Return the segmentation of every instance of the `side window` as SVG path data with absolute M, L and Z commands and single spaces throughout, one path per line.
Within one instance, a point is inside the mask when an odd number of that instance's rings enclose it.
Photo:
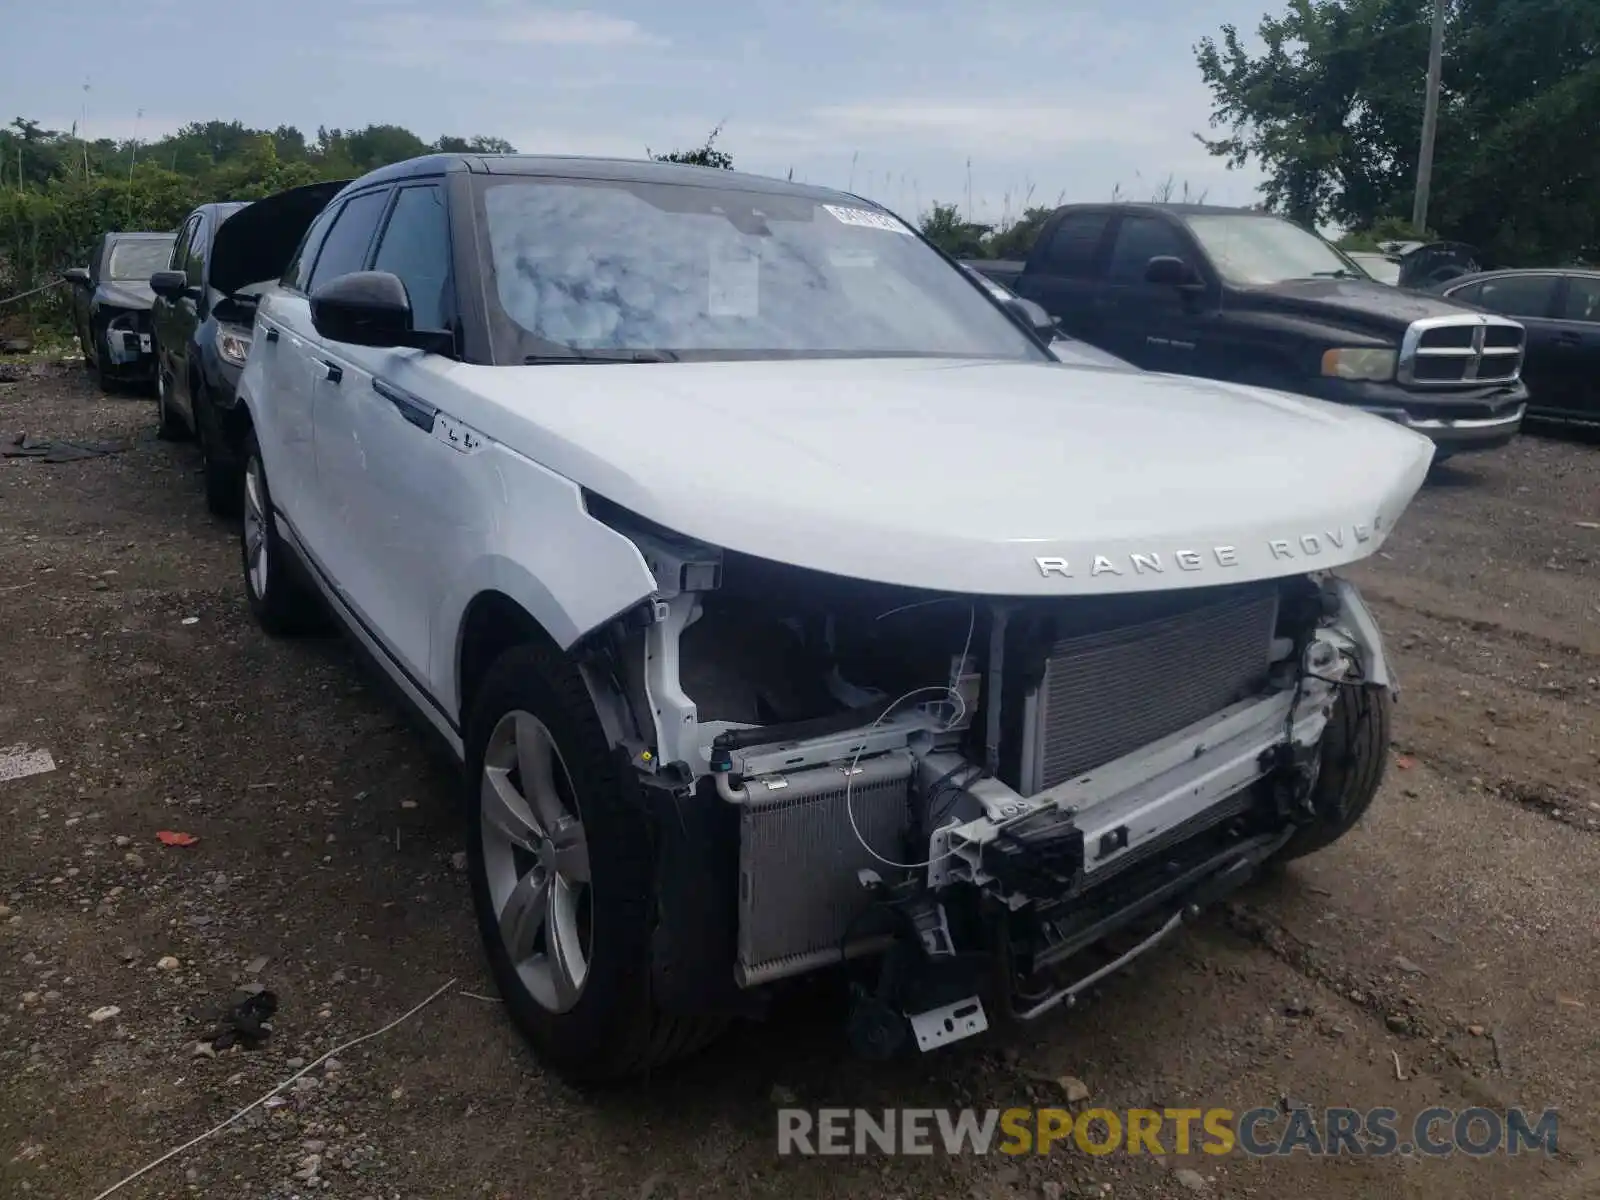
M 1569 276 L 1567 292 L 1561 315 L 1563 320 L 1592 323 L 1600 323 L 1600 276 Z
M 1098 247 L 1107 228 L 1110 218 L 1106 214 L 1084 213 L 1068 215 L 1057 225 L 1045 250 L 1042 267 L 1049 274 L 1070 278 L 1085 279 L 1093 277 Z
M 197 215 L 194 222 L 195 226 L 186 249 L 181 269 L 185 270 L 188 276 L 188 282 L 191 287 L 201 287 L 204 283 L 204 271 L 207 253 L 209 236 L 209 223 L 203 215 Z
M 169 258 L 168 269 L 177 270 L 186 270 L 188 248 L 200 220 L 199 214 L 190 216 L 183 226 L 175 242 Z
M 1514 317 L 1549 317 L 1559 277 L 1555 275 L 1512 275 L 1485 280 L 1477 302 L 1489 310 Z
M 357 196 L 349 200 L 333 220 L 319 252 L 307 283 L 307 290 L 312 291 L 328 280 L 363 269 L 367 259 L 367 253 L 388 198 L 388 190 L 380 190 Z
M 1446 298 L 1472 304 L 1479 304 L 1483 283 L 1472 283 L 1445 293 Z
M 1167 221 L 1145 216 L 1125 216 L 1120 224 L 1111 256 L 1108 275 L 1110 282 L 1116 284 L 1137 284 L 1143 282 L 1149 259 L 1160 256 L 1176 257 L 1192 263 L 1194 257 L 1183 237 Z
M 454 308 L 450 291 L 450 240 L 442 187 L 433 185 L 404 188 L 399 192 L 382 237 L 372 269 L 391 272 L 403 281 L 412 305 L 415 325 L 418 329 L 443 329 L 450 324 Z
M 340 208 L 330 205 L 312 223 L 303 237 L 280 281 L 282 286 L 302 292 L 306 291 L 310 269 L 327 228 Z

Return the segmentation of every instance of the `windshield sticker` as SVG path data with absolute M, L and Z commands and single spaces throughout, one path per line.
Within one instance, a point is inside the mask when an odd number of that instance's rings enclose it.
M 761 260 L 750 248 L 739 244 L 722 244 L 713 246 L 708 264 L 708 315 L 715 317 L 734 317 L 753 318 L 759 314 L 759 279 Z
M 842 223 L 866 228 L 870 228 L 907 235 L 912 235 L 912 230 L 898 220 L 884 213 L 863 209 L 825 204 L 821 206 Z

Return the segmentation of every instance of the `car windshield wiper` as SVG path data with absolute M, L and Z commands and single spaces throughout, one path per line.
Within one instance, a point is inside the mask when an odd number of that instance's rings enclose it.
M 1330 271 L 1315 271 L 1310 273 L 1310 277 L 1315 278 L 1358 279 L 1364 278 L 1364 276 L 1343 268 Z
M 679 356 L 674 352 L 667 350 L 574 350 L 567 353 L 526 355 L 523 360 L 525 365 L 535 365 L 569 363 L 659 363 L 679 361 Z

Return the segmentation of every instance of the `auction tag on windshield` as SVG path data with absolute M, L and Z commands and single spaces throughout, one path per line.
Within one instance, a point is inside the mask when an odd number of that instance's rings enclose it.
M 753 318 L 759 314 L 759 294 L 760 256 L 746 246 L 737 243 L 713 245 L 708 264 L 708 315 L 716 317 L 736 317 Z
M 821 206 L 842 223 L 866 228 L 870 228 L 907 235 L 912 235 L 912 230 L 895 218 L 884 213 L 863 209 L 825 204 Z

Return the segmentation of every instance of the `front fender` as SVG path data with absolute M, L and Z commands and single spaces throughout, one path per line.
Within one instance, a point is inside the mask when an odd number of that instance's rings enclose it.
M 487 452 L 501 459 L 482 480 L 492 482 L 492 514 L 477 536 L 462 529 L 464 540 L 481 540 L 450 574 L 450 580 L 432 625 L 430 673 L 441 697 L 450 697 L 459 706 L 459 653 L 463 619 L 474 598 L 487 592 L 499 592 L 524 609 L 562 650 L 568 649 L 588 633 L 650 597 L 657 584 L 640 550 L 631 540 L 588 514 L 578 485 L 510 450 L 497 446 Z

